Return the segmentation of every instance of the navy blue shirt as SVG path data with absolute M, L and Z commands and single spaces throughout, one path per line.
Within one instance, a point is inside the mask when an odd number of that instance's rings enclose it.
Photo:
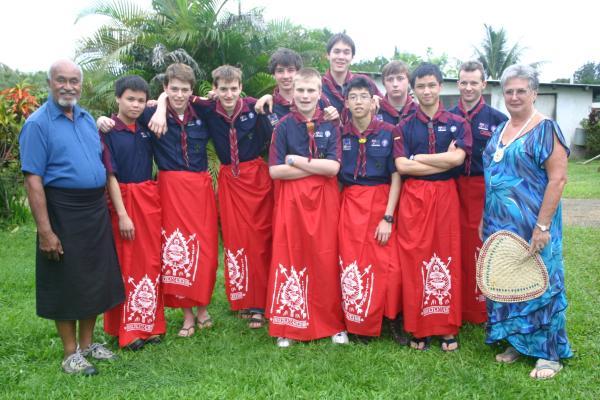
M 271 141 L 269 155 L 269 166 L 285 164 L 285 159 L 286 155 L 297 155 L 306 157 L 310 157 L 309 144 L 309 137 L 305 120 L 302 116 L 295 112 L 291 112 L 285 117 L 280 122 L 274 129 Z M 317 148 L 317 154 L 313 156 L 316 158 L 333 160 L 341 162 L 341 153 L 339 127 L 332 122 L 322 120 L 322 116 L 319 109 L 316 114 L 315 129 L 314 137 Z
M 399 111 L 391 105 L 387 99 L 387 95 L 386 98 L 380 100 L 378 113 L 376 114 L 376 118 L 381 121 L 384 121 L 393 125 L 397 125 L 401 120 L 416 112 L 418 106 L 413 100 L 411 96 L 407 96 L 407 100 L 403 108 Z
M 451 142 L 455 140 L 457 146 L 466 151 L 468 158 L 471 152 L 472 140 L 469 124 L 461 117 L 444 110 L 440 102 L 439 109 L 431 120 L 419 107 L 417 112 L 403 120 L 394 130 L 394 158 L 403 157 L 408 158 L 412 155 L 423 154 L 433 154 L 446 152 Z M 436 181 L 437 180 L 447 180 L 458 176 L 462 167 L 457 167 L 441 173 L 424 176 L 403 176 L 403 178 L 411 178 Z M 428 124 L 432 125 L 434 142 L 430 143 Z
M 366 136 L 365 148 L 366 160 L 366 173 L 363 177 L 361 166 L 356 170 L 359 154 L 359 140 L 358 131 L 350 121 L 344 126 L 342 136 L 342 159 L 340 172 L 338 176 L 339 181 L 346 185 L 363 185 L 372 186 L 382 184 L 389 184 L 391 181 L 391 174 L 396 172 L 392 148 L 393 146 L 393 132 L 394 126 L 374 118 L 369 125 L 366 131 L 362 133 Z M 353 179 L 356 171 L 357 178 Z
M 19 137 L 21 168 L 23 172 L 40 176 L 44 186 L 71 189 L 86 189 L 103 187 L 106 183 L 106 170 L 102 162 L 102 147 L 95 121 L 89 113 L 77 105 L 73 109 L 73 120 L 69 119 L 51 97 L 26 120 Z
M 167 112 L 167 132 L 159 138 L 151 134 L 151 138 L 154 155 L 159 170 L 172 171 L 188 171 L 199 172 L 206 171 L 208 166 L 206 148 L 209 138 L 207 126 L 191 107 L 188 107 L 185 112 L 183 121 L 174 115 L 172 111 Z M 148 108 L 148 106 L 140 118 L 140 122 L 145 126 L 149 122 L 157 107 Z
M 322 89 L 323 93 L 327 98 L 332 106 L 333 106 L 337 109 L 343 124 L 348 120 L 348 112 L 345 108 L 345 103 L 344 92 L 349 81 L 356 77 L 364 77 L 370 84 L 373 95 L 382 96 L 376 85 L 370 77 L 360 74 L 353 74 L 349 71 L 347 74 L 346 79 L 343 86 L 338 85 L 332 76 L 329 70 L 322 78 Z
M 112 118 L 115 122 L 114 128 L 108 133 L 102 133 L 102 139 L 105 145 L 103 156 L 104 160 L 104 164 L 108 172 L 114 174 L 118 181 L 122 183 L 139 183 L 152 179 L 152 163 L 153 157 L 151 133 L 141 123 L 136 123 L 133 131 L 122 121 L 118 117 L 113 115 Z
M 487 105 L 482 96 L 479 103 L 469 111 L 465 110 L 460 103 L 449 111 L 464 118 L 470 123 L 473 140 L 473 144 L 469 171 L 463 169 L 462 173 L 466 175 L 477 176 L 483 175 L 483 168 L 482 155 L 484 150 L 491 135 L 501 123 L 509 119 L 502 112 Z
M 254 111 L 255 99 L 247 97 L 239 100 L 241 104 L 240 109 L 232 115 L 237 138 L 239 162 L 254 160 L 261 156 L 267 145 L 271 132 L 271 123 L 266 115 L 259 115 Z M 202 100 L 198 97 L 193 97 L 192 102 L 194 109 L 205 121 L 214 144 L 216 152 L 221 164 L 227 165 L 231 164 L 230 133 L 230 123 L 226 120 L 229 118 L 221 106 L 219 102 Z

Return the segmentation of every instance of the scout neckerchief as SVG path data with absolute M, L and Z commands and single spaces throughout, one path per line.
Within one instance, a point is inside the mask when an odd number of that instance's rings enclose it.
M 135 134 L 137 131 L 137 123 L 135 120 L 133 125 L 128 125 L 120 119 L 117 115 L 118 114 L 111 114 L 111 119 L 116 122 L 115 123 L 113 130 L 121 132 L 124 131 L 131 132 L 129 133 Z
M 463 102 L 459 100 L 458 104 L 459 112 L 460 110 L 462 116 L 466 119 L 470 126 L 472 121 L 485 105 L 485 102 L 483 96 L 481 96 L 479 101 L 477 105 L 470 110 L 469 111 L 464 108 Z
M 330 70 L 327 70 L 326 74 L 323 77 L 322 81 L 330 90 L 334 97 L 335 97 L 344 105 L 345 99 L 342 92 L 336 87 L 337 83 L 336 82 L 331 74 Z M 348 71 L 345 79 L 344 84 L 351 80 L 355 76 L 349 71 Z M 343 91 L 343 86 L 342 89 Z
M 436 146 L 436 138 L 434 129 L 434 125 L 438 122 L 447 123 L 447 118 L 444 112 L 445 111 L 441 102 L 439 102 L 438 109 L 432 118 L 429 118 L 422 110 L 420 106 L 418 109 L 416 115 L 419 120 L 427 125 L 428 133 L 428 146 L 429 154 L 436 154 L 435 144 Z
M 407 117 L 416 111 L 417 106 L 413 99 L 409 94 L 407 98 L 406 102 L 399 114 L 400 114 L 400 118 L 401 120 Z
M 279 88 L 275 88 L 273 95 L 273 102 L 274 104 L 278 104 L 286 107 L 290 107 L 292 105 L 292 101 L 289 101 L 280 94 Z
M 216 111 L 229 125 L 230 159 L 231 157 L 232 173 L 234 177 L 239 177 L 239 155 L 237 137 L 237 131 L 235 127 L 235 122 L 240 115 L 242 111 L 243 105 L 243 101 L 240 97 L 237 102 L 231 117 L 228 116 L 220 101 L 216 101 Z
M 361 132 L 358 129 L 350 120 L 345 126 L 344 134 L 352 134 L 358 138 L 359 148 L 358 155 L 354 171 L 354 180 L 356 180 L 360 170 L 360 176 L 366 176 L 366 165 L 367 161 L 366 156 L 366 144 L 368 140 L 368 136 L 377 131 L 379 126 L 379 122 L 377 119 L 373 118 L 369 124 L 365 131 Z
M 306 125 L 307 133 L 309 140 L 309 153 L 308 160 L 309 162 L 314 158 L 318 156 L 318 150 L 315 139 L 315 129 L 322 120 L 323 112 L 317 107 L 313 116 L 309 121 L 304 115 L 299 112 L 293 107 L 291 111 L 292 115 L 297 121 Z
M 194 121 L 198 119 L 197 115 L 191 106 L 189 101 L 184 112 L 183 120 L 179 119 L 179 114 L 175 111 L 168 101 L 167 107 L 167 111 L 174 121 L 179 125 L 181 132 L 181 145 L 183 157 L 186 167 L 189 168 L 189 160 L 187 148 L 187 133 L 185 129 L 187 125 L 190 121 Z

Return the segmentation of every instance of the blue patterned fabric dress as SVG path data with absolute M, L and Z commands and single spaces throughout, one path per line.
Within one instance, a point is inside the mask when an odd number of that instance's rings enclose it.
M 557 122 L 547 119 L 542 121 L 530 131 L 505 148 L 504 158 L 497 163 L 492 159 L 505 122 L 497 128 L 488 143 L 483 155 L 483 159 L 486 193 L 484 216 L 484 240 L 498 230 L 509 230 L 530 241 L 548 182 L 548 178 L 543 164 L 553 151 L 555 134 L 568 153 L 568 147 Z M 572 357 L 572 353 L 565 329 L 567 300 L 565 292 L 562 250 L 562 227 L 561 204 L 559 203 L 550 228 L 551 240 L 540 254 L 548 270 L 549 278 L 549 288 L 542 296 L 530 301 L 514 303 L 503 303 L 487 300 L 488 319 L 486 343 L 490 344 L 502 340 L 506 340 L 521 353 L 533 357 L 556 361 L 560 359 Z

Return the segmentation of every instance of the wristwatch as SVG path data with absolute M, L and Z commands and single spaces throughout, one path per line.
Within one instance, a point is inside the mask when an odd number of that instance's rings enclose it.
M 546 225 L 542 225 L 538 223 L 536 223 L 536 225 L 540 230 L 542 232 L 548 232 L 550 227 Z
M 292 156 L 288 156 L 286 160 L 286 164 L 290 166 L 293 166 L 294 162 L 294 157 Z
M 392 215 L 384 215 L 383 218 L 383 220 L 389 223 L 393 223 L 394 221 L 394 219 Z

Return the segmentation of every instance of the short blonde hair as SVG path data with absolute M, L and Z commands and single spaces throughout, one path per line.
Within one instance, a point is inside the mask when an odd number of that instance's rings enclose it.
M 237 80 L 241 85 L 243 75 L 242 70 L 236 67 L 229 65 L 222 65 L 212 71 L 213 86 L 217 87 L 220 79 L 226 82 L 233 81 Z
M 299 80 L 303 80 L 316 79 L 318 82 L 318 86 L 320 90 L 321 88 L 321 75 L 316 69 L 308 67 L 307 68 L 303 68 L 298 71 L 294 77 L 294 82 L 298 81 Z

